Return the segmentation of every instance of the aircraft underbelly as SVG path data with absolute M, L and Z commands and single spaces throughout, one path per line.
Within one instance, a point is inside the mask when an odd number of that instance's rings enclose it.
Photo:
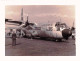
M 45 37 L 54 38 L 62 38 L 62 33 L 59 31 L 42 31 L 40 32 L 39 33 L 40 38 L 41 37 Z
M 62 38 L 62 32 L 58 31 L 55 31 L 51 34 L 53 34 L 54 38 Z

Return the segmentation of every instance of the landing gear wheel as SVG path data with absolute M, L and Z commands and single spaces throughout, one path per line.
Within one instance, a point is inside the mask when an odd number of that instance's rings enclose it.
M 62 39 L 55 39 L 56 42 L 62 42 Z
M 27 36 L 25 35 L 22 37 L 27 38 Z
M 58 42 L 62 42 L 62 39 L 58 39 Z
M 40 37 L 40 39 L 45 40 L 47 38 L 44 37 Z

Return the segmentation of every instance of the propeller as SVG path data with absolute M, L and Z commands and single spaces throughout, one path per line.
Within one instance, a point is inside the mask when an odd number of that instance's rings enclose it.
M 29 26 L 30 25 L 35 25 L 33 23 L 29 23 L 28 18 L 28 14 L 27 17 L 27 21 L 25 23 L 25 27 Z

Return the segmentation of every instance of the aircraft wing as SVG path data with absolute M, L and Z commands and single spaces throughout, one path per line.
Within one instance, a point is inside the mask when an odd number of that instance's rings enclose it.
M 13 21 L 10 19 L 5 19 L 5 24 L 7 22 L 16 24 L 21 25 L 22 23 L 23 22 L 17 21 Z

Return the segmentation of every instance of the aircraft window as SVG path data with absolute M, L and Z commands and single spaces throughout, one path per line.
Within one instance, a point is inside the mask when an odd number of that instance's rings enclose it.
M 66 26 L 65 24 L 56 24 L 55 27 L 57 28 L 57 32 L 58 30 L 59 32 L 61 27 L 62 29 L 67 27 Z
M 59 25 L 61 26 L 56 26 L 58 32 L 59 30 L 60 32 L 60 28 L 63 29 L 67 27 L 64 25 Z

